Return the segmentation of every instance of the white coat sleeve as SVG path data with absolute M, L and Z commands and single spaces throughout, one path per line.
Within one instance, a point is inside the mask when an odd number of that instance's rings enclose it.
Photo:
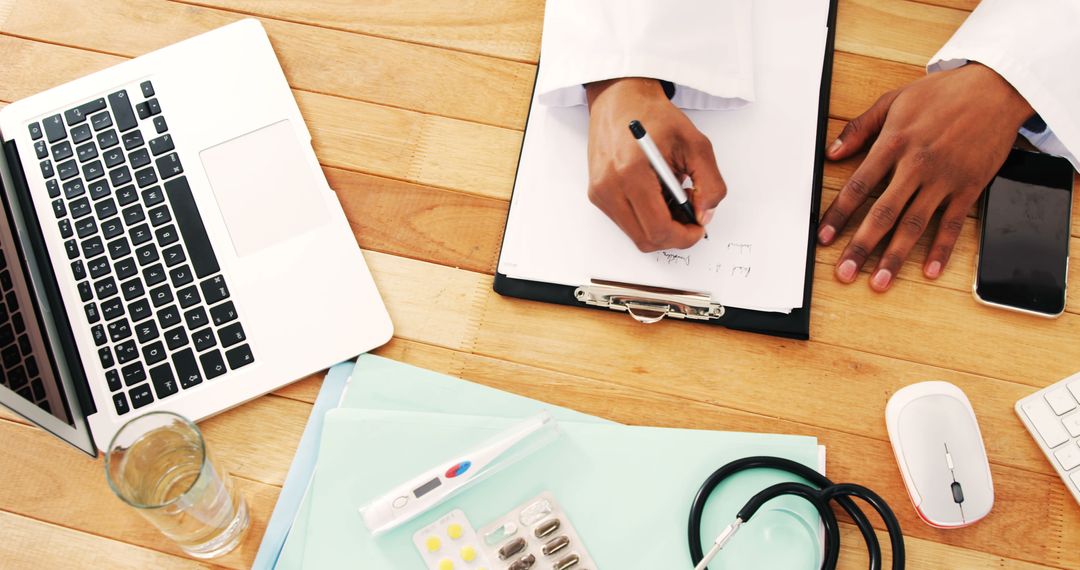
M 1030 104 L 1047 126 L 1039 133 L 1024 128 L 1020 132 L 1041 151 L 1067 158 L 1080 171 L 1080 74 L 1076 63 L 1080 60 L 1080 3 L 1076 0 L 983 0 L 963 25 L 928 64 L 928 71 L 950 70 L 972 61 L 988 66 L 1009 82 Z
M 686 109 L 729 109 L 744 106 L 753 100 L 752 0 L 547 0 L 538 81 L 538 96 L 541 104 L 557 106 L 586 104 L 585 83 L 624 77 L 647 77 L 669 81 L 677 86 L 673 103 Z

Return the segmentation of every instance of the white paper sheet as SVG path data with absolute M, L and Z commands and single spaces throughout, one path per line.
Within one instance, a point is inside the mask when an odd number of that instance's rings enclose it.
M 691 119 L 711 140 L 729 192 L 707 229 L 710 237 L 689 249 L 642 254 L 611 220 L 588 201 L 587 139 L 588 113 L 586 107 L 556 108 L 532 104 L 498 272 L 514 278 L 576 286 L 598 279 L 710 293 L 715 301 L 727 306 L 786 313 L 802 305 L 818 116 L 818 99 L 827 33 L 828 0 L 758 0 L 754 2 L 755 104 L 736 111 L 687 111 Z M 540 74 L 545 72 L 542 55 Z

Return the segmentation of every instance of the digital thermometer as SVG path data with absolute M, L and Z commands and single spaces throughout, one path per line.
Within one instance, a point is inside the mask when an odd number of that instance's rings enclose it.
M 440 503 L 468 484 L 488 475 L 513 462 L 512 454 L 518 458 L 549 442 L 549 438 L 531 438 L 548 430 L 553 435 L 558 434 L 555 422 L 547 412 L 542 413 L 515 426 L 487 444 L 465 455 L 425 472 L 381 496 L 368 505 L 359 509 L 365 524 L 374 535 L 384 532 L 407 522 Z M 535 445 L 525 449 L 517 447 L 527 439 L 535 439 Z

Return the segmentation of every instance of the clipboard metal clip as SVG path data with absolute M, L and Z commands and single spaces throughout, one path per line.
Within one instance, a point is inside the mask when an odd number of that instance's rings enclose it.
M 586 304 L 626 312 L 637 321 L 646 324 L 656 323 L 666 317 L 696 320 L 711 320 L 721 318 L 725 312 L 724 305 L 713 303 L 710 294 L 692 292 L 656 287 L 636 285 L 595 279 L 588 285 L 583 285 L 575 289 L 574 295 L 577 300 Z

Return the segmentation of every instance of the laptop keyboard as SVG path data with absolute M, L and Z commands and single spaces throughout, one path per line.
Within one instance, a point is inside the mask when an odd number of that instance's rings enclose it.
M 11 275 L 4 253 L 0 250 L 0 324 L 0 383 L 47 412 L 52 413 L 38 365 L 32 351 L 30 337 L 27 331 L 24 315 L 20 310 Z
M 29 125 L 34 148 L 82 302 L 117 415 L 122 415 L 252 363 L 254 358 L 194 200 L 152 83 L 146 80 L 135 94 L 143 101 L 134 104 L 124 89 Z

